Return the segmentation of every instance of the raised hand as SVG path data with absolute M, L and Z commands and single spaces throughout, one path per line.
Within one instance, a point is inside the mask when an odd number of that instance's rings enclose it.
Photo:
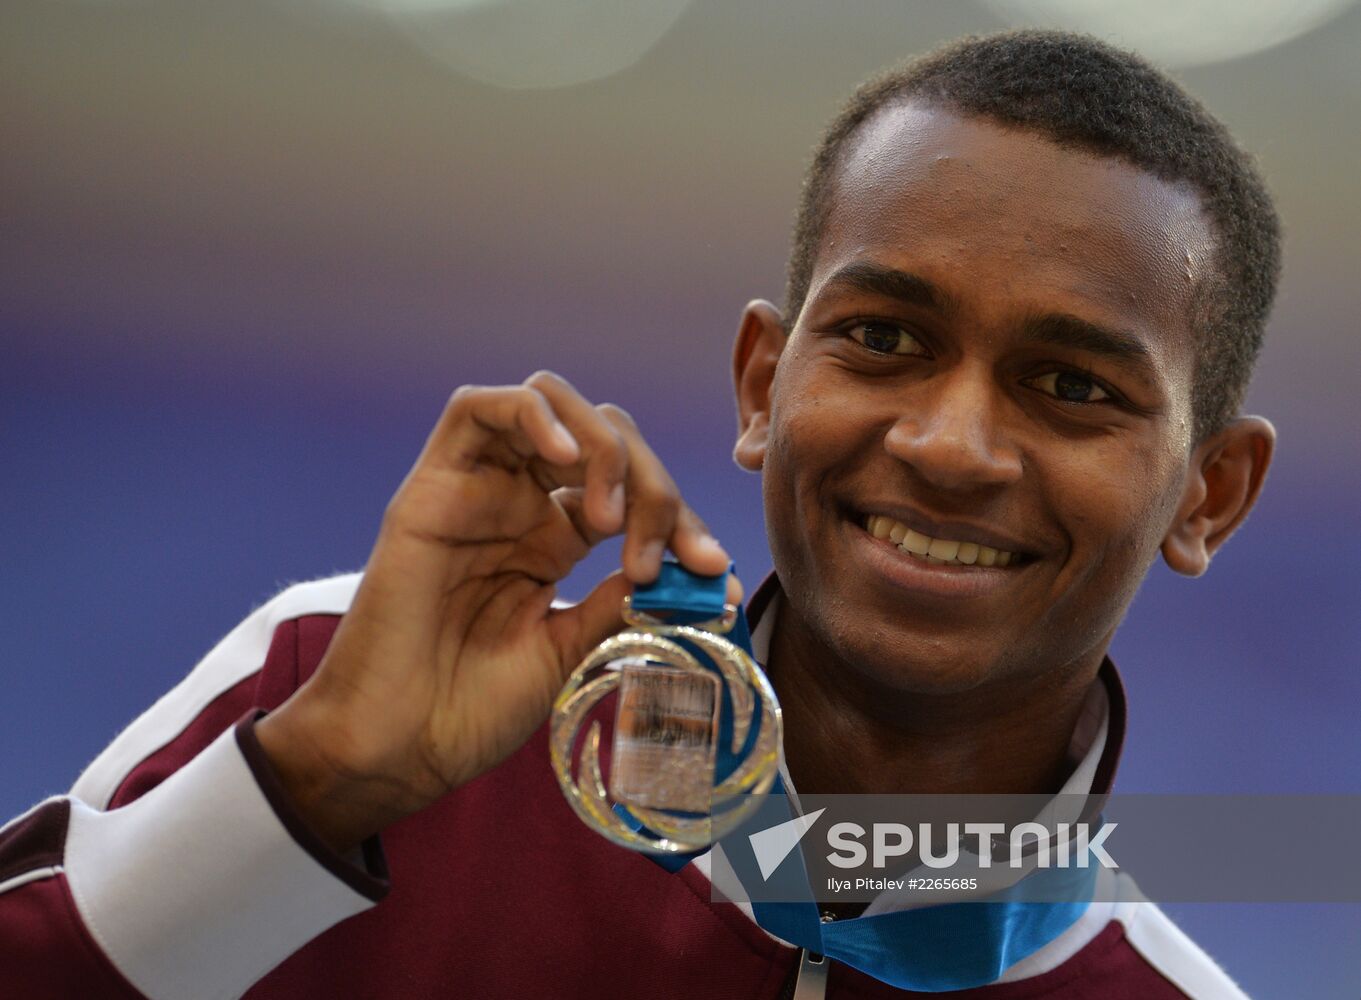
M 668 547 L 691 571 L 711 575 L 725 571 L 729 557 L 680 497 L 673 481 L 625 411 L 611 405 L 593 406 L 561 377 L 540 371 L 518 387 L 463 387 L 453 395 L 414 466 L 389 505 L 357 594 L 317 672 L 287 703 L 257 726 L 260 739 L 295 803 L 324 839 L 341 851 L 496 765 L 517 748 L 542 723 L 567 674 L 590 648 L 620 627 L 619 604 L 634 584 L 653 580 Z M 567 609 L 552 609 L 555 586 L 597 541 L 624 532 L 622 570 L 603 580 L 582 603 Z M 731 580 L 729 599 L 740 600 L 740 591 Z

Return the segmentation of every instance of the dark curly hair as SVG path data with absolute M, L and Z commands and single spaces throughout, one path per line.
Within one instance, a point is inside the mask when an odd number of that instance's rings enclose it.
M 792 330 L 806 298 L 843 151 L 859 126 L 882 108 L 914 99 L 961 113 L 1034 130 L 1060 144 L 1124 160 L 1168 182 L 1187 184 L 1199 193 L 1215 240 L 1213 266 L 1195 290 L 1192 323 L 1198 342 L 1198 359 L 1192 387 L 1196 438 L 1215 432 L 1239 412 L 1263 337 L 1280 270 L 1280 226 L 1270 196 L 1250 157 L 1238 147 L 1224 126 L 1171 79 L 1139 57 L 1087 36 L 1057 31 L 1023 30 L 959 40 L 863 84 L 825 131 L 806 176 L 797 213 L 787 277 L 785 320 Z

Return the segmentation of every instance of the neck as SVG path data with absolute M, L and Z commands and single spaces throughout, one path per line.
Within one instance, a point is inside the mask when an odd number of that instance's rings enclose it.
M 786 761 L 795 786 L 801 793 L 936 794 L 947 793 L 1048 794 L 1057 792 L 1069 773 L 1068 747 L 1087 693 L 1104 657 L 1104 647 L 1037 683 L 1033 677 L 1003 680 L 969 692 L 941 694 L 906 693 L 875 685 L 851 666 L 841 662 L 782 606 L 770 613 L 785 612 L 772 634 L 769 658 L 771 678 L 783 708 Z

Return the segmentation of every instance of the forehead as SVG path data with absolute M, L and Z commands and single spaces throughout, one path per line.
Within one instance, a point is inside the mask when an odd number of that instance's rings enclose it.
M 1043 312 L 1058 308 L 1127 327 L 1163 342 L 1163 347 L 1189 346 L 1189 320 L 1193 289 L 1211 263 L 1211 236 L 1195 191 L 1171 184 L 1123 161 L 1063 146 L 1037 133 L 911 101 L 880 110 L 850 138 L 833 186 L 827 219 L 814 264 L 810 293 L 843 265 L 864 259 L 923 275 L 979 314 L 1019 309 Z

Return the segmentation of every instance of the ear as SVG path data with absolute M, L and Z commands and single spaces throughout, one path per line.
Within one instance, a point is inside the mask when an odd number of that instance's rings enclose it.
M 771 303 L 763 300 L 754 300 L 744 309 L 739 325 L 733 356 L 733 371 L 739 419 L 739 434 L 734 450 L 734 459 L 742 469 L 758 472 L 762 467 L 770 426 L 771 392 L 777 363 L 787 337 L 781 312 Z
M 1274 451 L 1276 434 L 1273 426 L 1264 418 L 1247 416 L 1236 419 L 1196 447 L 1192 457 L 1191 469 L 1175 519 L 1162 543 L 1161 549 L 1165 563 L 1176 572 L 1190 576 L 1200 576 L 1208 567 L 1212 556 L 1244 519 L 1258 497 Z

